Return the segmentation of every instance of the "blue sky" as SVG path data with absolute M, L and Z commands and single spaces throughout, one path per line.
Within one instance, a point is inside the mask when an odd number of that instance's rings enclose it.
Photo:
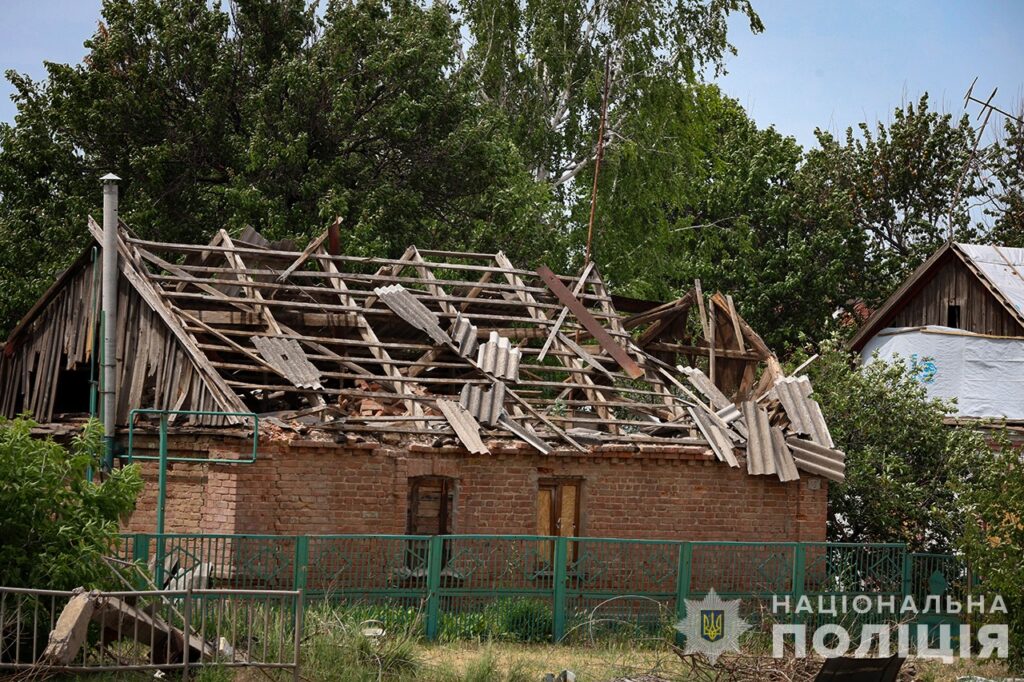
M 890 120 L 892 109 L 929 91 L 934 107 L 961 112 L 963 94 L 976 75 L 979 79 L 976 92 L 987 96 L 995 86 L 1000 89 L 995 101 L 1005 108 L 1017 108 L 1024 93 L 1024 0 L 753 0 L 767 28 L 763 34 L 752 36 L 741 21 L 733 22 L 731 36 L 740 54 L 728 61 L 728 74 L 718 80 L 725 91 L 739 100 L 761 126 L 772 125 L 806 145 L 813 144 L 815 126 L 839 132 L 861 121 Z M 85 53 L 82 43 L 96 29 L 100 0 L 0 0 L 0 70 L 14 69 L 37 78 L 45 74 L 42 61 L 79 62 Z M 12 121 L 15 111 L 8 82 L 0 83 L 0 121 Z

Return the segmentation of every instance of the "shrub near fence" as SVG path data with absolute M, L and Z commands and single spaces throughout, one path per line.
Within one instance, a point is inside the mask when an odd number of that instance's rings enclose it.
M 198 572 L 208 573 L 216 587 L 244 589 L 303 590 L 307 601 L 326 600 L 351 607 L 371 618 L 396 625 L 420 621 L 427 639 L 493 638 L 548 642 L 627 626 L 651 633 L 683 617 L 685 599 L 700 599 L 711 589 L 727 599 L 743 599 L 742 614 L 754 621 L 771 612 L 773 596 L 788 597 L 793 606 L 806 594 L 811 600 L 860 596 L 904 598 L 911 595 L 920 603 L 939 586 L 958 598 L 966 583 L 966 570 L 956 556 L 911 554 L 902 544 L 690 542 L 626 539 L 464 535 L 436 536 L 358 535 L 289 536 L 259 535 L 136 534 L 123 536 L 122 558 L 154 565 L 158 583 L 180 588 Z M 841 616 L 815 613 L 804 620 L 851 623 Z M 871 620 L 871 613 L 856 620 Z

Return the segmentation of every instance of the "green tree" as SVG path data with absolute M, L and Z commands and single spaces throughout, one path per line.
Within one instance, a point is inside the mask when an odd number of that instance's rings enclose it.
M 705 289 L 732 292 L 742 312 L 772 347 L 784 353 L 808 338 L 823 338 L 830 332 L 833 310 L 861 292 L 867 239 L 841 207 L 821 199 L 832 195 L 817 169 L 805 167 L 803 150 L 795 141 L 772 128 L 760 129 L 735 100 L 725 96 L 713 85 L 679 87 L 679 115 L 633 130 L 602 170 L 597 224 L 595 228 L 595 254 L 605 276 L 616 284 L 618 290 L 638 296 L 662 299 L 677 296 L 700 278 Z M 670 152 L 646 158 L 640 147 L 659 144 Z
M 837 447 L 846 453 L 846 482 L 830 485 L 828 532 L 830 541 L 907 543 L 912 551 L 949 552 L 958 541 L 963 529 L 963 511 L 956 493 L 957 485 L 989 450 L 982 435 L 972 428 L 947 426 L 943 421 L 951 406 L 941 401 L 928 399 L 923 385 L 915 379 L 915 367 L 907 362 L 889 363 L 876 360 L 859 369 L 856 359 L 827 343 L 811 370 L 815 397 L 820 403 Z
M 125 178 L 121 214 L 143 237 L 188 241 L 207 240 L 215 227 L 238 228 L 248 223 L 272 236 L 305 238 L 322 230 L 333 217 L 342 215 L 348 252 L 396 255 L 410 243 L 449 248 L 504 249 L 517 261 L 549 256 L 557 264 L 559 243 L 541 238 L 550 204 L 548 189 L 533 182 L 497 108 L 480 104 L 474 83 L 459 71 L 459 29 L 448 9 L 439 3 L 426 8 L 412 0 L 331 1 L 321 18 L 302 0 L 238 0 L 226 11 L 203 0 L 104 0 L 101 28 L 86 43 L 88 53 L 80 66 L 48 64 L 48 77 L 40 83 L 9 72 L 19 110 L 14 125 L 0 125 L 0 236 L 8 246 L 0 256 L 0 326 L 8 327 L 87 240 L 84 216 L 99 205 L 98 175 L 110 170 Z
M 1007 614 L 990 614 L 1010 626 L 1010 665 L 1017 672 L 1024 671 L 1024 575 L 1021 570 L 1021 558 L 1024 554 L 1024 460 L 1020 449 L 1010 447 L 1004 440 L 999 447 L 987 452 L 983 457 L 972 457 L 965 468 L 969 473 L 957 486 L 962 513 L 966 522 L 966 530 L 959 545 L 979 582 L 976 588 L 988 596 L 988 605 L 997 594 L 1003 599 L 1007 608 Z
M 873 303 L 885 298 L 899 282 L 946 240 L 951 225 L 958 240 L 969 241 L 976 236 L 969 212 L 970 204 L 983 193 L 983 187 L 976 173 L 964 173 L 974 147 L 974 132 L 966 115 L 959 119 L 932 110 L 927 93 L 917 102 L 896 109 L 890 124 L 877 123 L 874 133 L 867 123 L 848 129 L 842 142 L 823 130 L 816 131 L 819 146 L 809 151 L 806 160 L 807 172 L 817 173 L 816 185 L 831 188 L 831 196 L 821 197 L 829 205 L 837 207 L 848 213 L 855 227 L 869 236 L 866 267 L 870 276 L 865 281 L 877 283 L 874 291 L 865 290 L 863 296 Z
M 121 588 L 102 557 L 109 554 L 116 543 L 120 520 L 132 511 L 143 485 L 137 464 L 115 469 L 100 483 L 87 480 L 87 467 L 98 467 L 102 451 L 101 428 L 98 422 L 91 421 L 67 448 L 53 441 L 32 436 L 33 421 L 20 419 L 0 421 L 0 585 L 65 590 L 80 586 Z
M 665 85 L 694 84 L 705 69 L 721 70 L 724 55 L 735 52 L 727 38 L 728 18 L 733 14 L 744 16 L 755 33 L 764 29 L 749 0 L 652 0 L 568 3 L 557 0 L 462 0 L 459 10 L 470 38 L 466 56 L 466 71 L 477 85 L 483 99 L 506 112 L 512 124 L 514 138 L 535 178 L 563 192 L 589 196 L 589 185 L 574 185 L 573 179 L 591 166 L 595 157 L 598 120 L 607 93 L 606 142 L 610 149 L 629 139 L 624 130 L 643 122 L 656 125 L 659 120 L 677 115 L 679 102 Z
M 1006 119 L 1002 137 L 989 147 L 984 156 L 985 164 L 992 175 L 985 212 L 994 223 L 989 238 L 993 243 L 1024 248 L 1024 120 Z M 1024 106 L 1020 111 L 1024 115 Z

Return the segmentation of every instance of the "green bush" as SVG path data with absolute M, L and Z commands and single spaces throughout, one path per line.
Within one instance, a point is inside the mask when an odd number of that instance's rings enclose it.
M 88 480 L 87 471 L 98 467 L 102 450 L 102 429 L 97 421 L 91 420 L 67 448 L 49 439 L 33 437 L 30 430 L 37 425 L 29 419 L 20 418 L 12 420 L 0 419 L 0 584 L 7 586 L 55 589 L 122 587 L 102 557 L 112 553 L 118 540 L 119 520 L 133 510 L 143 484 L 137 465 L 116 469 L 102 479 Z
M 966 522 L 966 527 L 961 545 L 978 583 L 971 591 L 984 593 L 987 611 L 997 595 L 1003 599 L 1008 613 L 986 614 L 985 620 L 1009 625 L 1009 662 L 1012 672 L 1024 672 L 1024 572 L 1020 566 L 1024 552 L 1024 451 L 1011 448 L 1003 441 L 1002 447 L 972 460 L 970 474 L 960 483 L 959 496 Z

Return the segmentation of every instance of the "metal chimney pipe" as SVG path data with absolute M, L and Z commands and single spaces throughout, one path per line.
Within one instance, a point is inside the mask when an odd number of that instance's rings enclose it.
M 103 343 L 101 400 L 105 449 L 104 469 L 109 471 L 113 465 L 116 410 L 116 353 L 118 264 L 118 184 L 120 178 L 111 172 L 101 178 L 103 182 L 103 232 L 102 255 L 102 315 Z

